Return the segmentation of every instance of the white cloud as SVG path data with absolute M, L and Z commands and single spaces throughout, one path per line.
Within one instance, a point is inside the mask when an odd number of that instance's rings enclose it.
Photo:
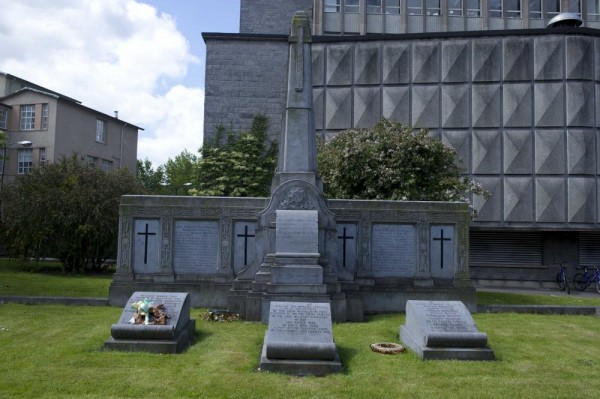
M 189 44 L 169 15 L 158 14 L 155 8 L 133 0 L 20 0 L 4 3 L 0 17 L 0 70 L 12 74 L 79 100 L 85 105 L 111 115 L 117 109 L 121 119 L 145 128 L 139 135 L 138 158 L 149 158 L 156 167 L 186 149 L 194 153 L 201 145 L 203 122 L 203 89 L 177 85 L 186 75 L 189 64 L 200 62 L 191 54 Z

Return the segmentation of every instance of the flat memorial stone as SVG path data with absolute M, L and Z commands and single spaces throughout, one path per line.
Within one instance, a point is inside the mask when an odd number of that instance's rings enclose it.
M 297 375 L 323 375 L 341 371 L 341 362 L 333 339 L 330 303 L 282 302 L 273 301 L 270 305 L 269 326 L 265 336 L 260 367 L 260 371 L 274 371 Z
M 104 347 L 108 349 L 135 352 L 140 351 L 156 353 L 179 353 L 191 344 L 195 329 L 195 320 L 190 320 L 190 297 L 188 293 L 153 292 L 135 292 L 127 302 L 117 323 L 111 326 L 111 338 L 105 342 Z M 165 312 L 169 317 L 164 325 L 155 325 L 133 324 L 131 321 L 137 311 L 131 305 L 145 299 L 150 300 L 155 307 L 161 304 L 165 306 Z
M 494 353 L 487 345 L 487 334 L 479 332 L 470 313 L 464 304 L 459 301 L 425 301 L 409 300 L 406 304 L 406 322 L 400 329 L 400 340 L 424 360 L 434 359 L 441 360 L 453 359 L 464 360 L 494 360 Z

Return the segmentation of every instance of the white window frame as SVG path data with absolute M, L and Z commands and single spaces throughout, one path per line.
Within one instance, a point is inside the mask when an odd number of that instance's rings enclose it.
M 425 0 L 426 2 L 426 15 L 431 16 L 441 16 L 442 14 L 441 4 L 441 0 Z
M 8 115 L 9 113 L 7 108 L 0 106 L 0 129 L 7 129 L 8 123 Z
M 466 11 L 467 17 L 481 17 L 482 12 L 481 11 L 481 0 L 466 0 L 467 2 L 467 7 Z M 477 8 L 473 8 L 473 3 L 477 3 Z
M 385 5 L 384 3 L 385 10 L 385 14 L 390 15 L 400 15 L 402 7 L 401 0 L 385 0 Z
M 26 149 L 18 149 L 17 156 L 17 174 L 22 175 L 30 173 L 33 167 L 33 149 L 28 148 Z
M 366 0 L 366 10 L 367 14 L 374 14 L 378 15 L 382 14 L 383 6 L 383 0 Z
M 358 14 L 361 12 L 360 7 L 360 0 L 344 0 L 343 11 L 344 13 L 349 14 Z
M 422 15 L 423 13 L 423 0 L 406 0 L 407 2 L 407 11 L 408 15 Z M 417 8 L 417 4 L 418 2 L 418 6 Z
M 449 0 L 448 3 L 448 15 L 451 17 L 462 17 L 463 15 L 463 0 Z M 455 5 L 452 4 L 454 3 Z
M 41 125 L 41 129 L 43 130 L 47 130 L 48 128 L 49 107 L 49 103 L 43 103 L 42 106 Z
M 108 160 L 103 159 L 102 162 L 102 170 L 106 172 L 110 171 L 111 170 L 113 166 L 113 162 Z
M 588 21 L 600 21 L 600 0 L 587 0 L 586 4 L 587 18 Z
M 46 148 L 42 148 L 39 148 L 39 155 L 38 153 L 39 160 L 39 165 L 42 166 L 46 165 L 47 161 L 46 152 Z
M 87 162 L 88 166 L 94 167 L 98 166 L 96 164 L 97 158 L 89 155 L 87 157 Z
M 35 129 L 35 104 L 25 104 L 20 106 L 20 131 L 30 131 Z
M 324 5 L 323 5 L 325 14 L 326 13 L 339 13 L 341 10 L 341 0 L 324 0 Z
M 98 119 L 97 118 L 96 123 L 95 141 L 99 143 L 103 143 L 103 145 L 106 141 L 106 123 L 103 119 Z
M 502 18 L 503 16 L 504 1 L 502 0 L 489 0 L 488 4 L 489 10 L 488 8 L 489 17 L 494 18 Z M 494 6 L 499 6 L 499 8 L 491 8 Z M 496 3 L 497 4 L 492 4 L 492 3 Z
M 506 17 L 509 18 L 521 18 L 522 14 L 522 5 L 521 0 L 514 0 L 517 4 L 518 9 L 511 9 L 509 3 L 510 0 L 504 0 L 506 3 Z

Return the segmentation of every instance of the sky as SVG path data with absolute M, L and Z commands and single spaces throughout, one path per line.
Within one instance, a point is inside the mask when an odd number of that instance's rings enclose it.
M 0 0 L 0 71 L 19 77 L 78 100 L 84 105 L 112 116 L 117 109 L 120 119 L 143 128 L 138 139 L 138 159 L 149 159 L 155 168 L 186 149 L 194 154 L 201 147 L 203 131 L 205 48 L 201 32 L 239 32 L 239 0 Z

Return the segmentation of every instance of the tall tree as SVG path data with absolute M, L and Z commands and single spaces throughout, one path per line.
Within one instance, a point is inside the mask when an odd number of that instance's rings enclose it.
M 194 195 L 209 196 L 253 197 L 268 196 L 270 192 L 270 184 L 274 173 L 277 156 L 277 143 L 268 141 L 268 118 L 264 115 L 259 114 L 254 117 L 251 129 L 237 136 L 221 127 L 213 142 L 207 142 L 200 151 L 201 157 L 197 166 L 197 178 L 194 183 L 195 189 L 191 191 Z M 223 145 L 222 138 L 226 133 L 227 137 Z
M 425 129 L 415 132 L 413 128 L 383 118 L 371 129 L 355 129 L 344 131 L 328 142 L 320 141 L 318 147 L 318 164 L 326 194 L 330 198 L 361 199 L 411 200 L 422 201 L 462 201 L 469 202 L 470 193 L 485 195 L 486 193 L 482 186 L 461 175 L 461 170 L 455 151 L 429 135 Z
M 151 193 L 156 194 L 161 194 L 164 190 L 165 178 L 164 167 L 161 165 L 154 169 L 152 163 L 147 158 L 143 161 L 138 159 L 136 162 L 136 175 L 138 179 L 145 188 Z
M 164 166 L 164 170 L 166 179 L 166 183 L 169 188 L 171 194 L 187 194 L 192 182 L 193 182 L 196 169 L 196 165 L 198 161 L 198 156 L 184 150 L 173 159 L 169 158 L 167 162 Z
M 88 165 L 76 155 L 45 166 L 34 167 L 29 174 L 18 177 L 13 183 L 6 185 L 0 195 L 4 238 L 10 253 L 18 257 L 39 257 L 46 256 L 59 258 L 66 271 L 78 271 L 84 268 L 99 270 L 106 259 L 116 255 L 120 197 L 126 194 L 139 194 L 145 192 L 143 187 L 132 173 L 125 169 L 116 169 L 106 172 Z

